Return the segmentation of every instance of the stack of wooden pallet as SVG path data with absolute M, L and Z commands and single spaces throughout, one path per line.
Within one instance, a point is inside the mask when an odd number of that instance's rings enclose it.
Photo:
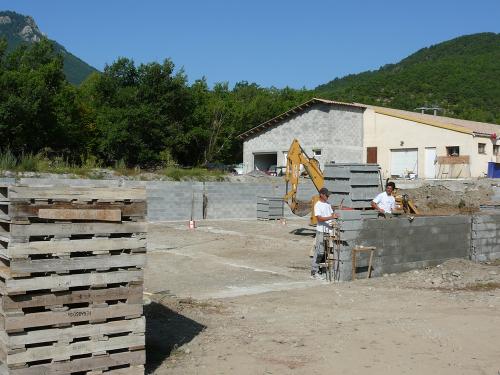
M 142 312 L 143 269 L 146 258 L 146 194 L 143 188 L 30 187 L 26 186 L 0 186 L 0 374 L 32 375 L 37 374 L 103 373 L 108 374 L 143 374 L 145 359 L 145 322 Z

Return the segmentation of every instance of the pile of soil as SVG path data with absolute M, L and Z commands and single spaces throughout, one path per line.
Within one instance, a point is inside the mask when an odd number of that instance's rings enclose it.
M 396 285 L 401 288 L 422 289 L 430 289 L 448 291 L 484 291 L 500 289 L 500 273 L 498 267 L 500 264 L 500 260 L 494 262 L 476 263 L 463 259 L 452 259 L 434 267 L 428 267 L 424 269 L 414 270 L 399 274 L 385 274 L 384 277 L 371 280 L 372 284 L 389 287 Z
M 478 184 L 471 184 L 462 190 L 451 190 L 445 186 L 441 185 L 437 186 L 431 186 L 426 184 L 421 187 L 413 189 L 399 189 L 398 195 L 407 194 L 411 200 L 415 203 L 420 213 L 424 215 L 441 215 L 460 214 L 473 213 L 479 211 L 479 206 L 490 202 L 493 192 L 491 186 Z

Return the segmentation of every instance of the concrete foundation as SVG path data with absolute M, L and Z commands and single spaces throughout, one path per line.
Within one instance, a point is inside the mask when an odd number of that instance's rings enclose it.
M 341 236 L 342 242 L 340 271 L 342 280 L 351 280 L 351 250 L 355 245 L 376 246 L 372 275 L 376 276 L 436 265 L 452 258 L 464 258 L 476 261 L 489 261 L 500 259 L 500 212 L 486 212 L 471 216 L 416 217 L 411 221 L 407 218 L 376 219 L 373 211 L 341 211 Z M 282 197 L 285 193 L 285 187 L 281 179 L 277 178 L 275 182 L 238 183 L 222 182 L 174 182 L 152 181 L 49 179 L 22 178 L 16 183 L 35 185 L 48 185 L 61 184 L 73 186 L 146 186 L 148 201 L 148 218 L 150 222 L 155 222 L 194 219 L 257 219 L 257 196 Z M 309 180 L 300 186 L 299 199 L 308 200 L 317 191 Z M 358 260 L 357 277 L 361 278 L 367 275 L 367 255 L 361 254 Z M 14 179 L 0 179 L 0 183 L 13 183 Z M 293 216 L 285 204 L 285 216 Z

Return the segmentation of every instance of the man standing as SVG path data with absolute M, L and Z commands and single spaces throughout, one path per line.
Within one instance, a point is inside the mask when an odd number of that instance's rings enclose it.
M 311 279 L 325 279 L 317 272 L 319 271 L 318 258 L 325 253 L 324 242 L 324 234 L 329 232 L 332 227 L 331 224 L 331 220 L 338 218 L 338 215 L 334 214 L 332 207 L 329 203 L 327 203 L 330 193 L 327 188 L 320 188 L 319 194 L 320 200 L 314 205 L 314 214 L 317 218 L 316 237 L 316 241 L 311 267 Z
M 373 208 L 379 212 L 379 216 L 384 216 L 384 218 L 386 214 L 391 214 L 396 207 L 395 202 L 395 198 L 391 195 L 395 189 L 395 182 L 387 182 L 385 191 L 379 194 L 372 200 L 371 204 L 372 208 Z

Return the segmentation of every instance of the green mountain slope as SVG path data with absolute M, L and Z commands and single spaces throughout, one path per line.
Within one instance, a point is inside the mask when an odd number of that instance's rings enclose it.
M 15 49 L 19 44 L 26 43 L 34 43 L 40 40 L 44 35 L 39 29 L 32 17 L 21 15 L 11 11 L 0 11 L 0 38 L 4 36 L 7 40 L 9 50 Z M 57 53 L 61 53 L 64 59 L 64 72 L 69 82 L 76 84 L 80 84 L 89 75 L 97 70 L 69 52 L 61 45 L 53 40 L 54 48 Z
M 492 33 L 481 33 L 460 37 L 420 50 L 396 64 L 387 65 L 375 71 L 369 71 L 336 79 L 315 89 L 316 95 L 323 98 L 377 105 L 413 111 L 419 107 L 437 106 L 444 110 L 438 114 L 454 117 L 500 124 L 500 34 Z

